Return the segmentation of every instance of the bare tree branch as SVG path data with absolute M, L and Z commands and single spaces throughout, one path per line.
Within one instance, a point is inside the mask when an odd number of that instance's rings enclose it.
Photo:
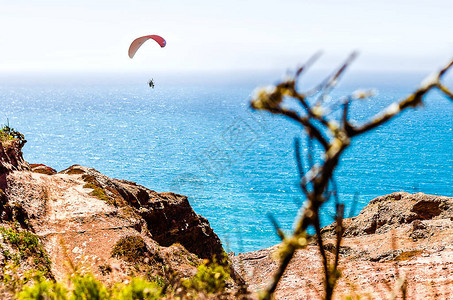
M 336 109 L 335 105 L 340 105 L 343 109 L 339 122 L 327 119 L 328 110 L 321 108 L 325 98 L 337 84 L 338 80 L 357 55 L 356 51 L 350 55 L 339 69 L 326 79 L 314 89 L 304 94 L 296 91 L 296 81 L 304 69 L 320 56 L 316 53 L 304 67 L 298 68 L 294 79 L 290 79 L 275 86 L 258 90 L 251 104 L 252 108 L 266 110 L 274 114 L 279 114 L 298 122 L 306 132 L 309 138 L 308 171 L 304 173 L 299 139 L 295 139 L 295 148 L 297 164 L 300 178 L 300 185 L 307 199 L 304 211 L 297 221 L 291 237 L 284 236 L 281 231 L 275 219 L 270 218 L 283 241 L 281 246 L 279 266 L 270 283 L 262 295 L 262 299 L 270 299 L 277 288 L 278 284 L 294 255 L 296 250 L 302 248 L 306 245 L 305 232 L 311 226 L 315 229 L 318 246 L 323 262 L 325 295 L 325 299 L 331 299 L 339 274 L 338 269 L 341 241 L 344 230 L 343 223 L 344 205 L 340 203 L 337 192 L 337 188 L 333 175 L 342 154 L 349 145 L 354 137 L 369 131 L 383 124 L 397 115 L 402 111 L 410 107 L 415 107 L 421 104 L 425 95 L 434 88 L 438 89 L 447 97 L 453 101 L 453 94 L 440 81 L 444 75 L 453 65 L 453 60 L 436 73 L 425 80 L 416 91 L 400 101 L 391 105 L 368 122 L 358 127 L 353 126 L 348 119 L 349 106 L 353 100 L 367 98 L 373 94 L 369 91 L 357 92 L 343 100 L 336 102 L 329 110 Z M 335 198 L 336 214 L 336 235 L 335 258 L 330 262 L 323 246 L 320 221 L 320 208 L 333 194 Z M 295 111 L 280 106 L 286 97 L 296 98 L 306 115 L 302 115 Z M 312 149 L 314 140 L 324 148 L 323 159 L 320 165 L 314 164 Z M 314 107 L 310 103 L 307 98 L 320 93 Z M 331 183 L 333 191 L 329 191 L 329 183 Z

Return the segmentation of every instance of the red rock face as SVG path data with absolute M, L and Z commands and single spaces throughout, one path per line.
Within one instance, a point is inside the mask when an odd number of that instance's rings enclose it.
M 15 170 L 22 171 L 29 170 L 29 165 L 24 161 L 21 149 L 24 145 L 25 141 L 14 140 L 5 145 L 0 142 L 0 189 L 5 190 L 7 185 L 6 178 L 7 173 Z
M 0 170 L 3 172 L 16 170 L 20 171 L 29 170 L 29 165 L 24 161 L 22 153 L 22 149 L 26 141 L 13 140 L 10 144 L 6 145 L 0 144 Z
M 345 220 L 346 227 L 345 236 L 348 237 L 378 233 L 385 233 L 392 229 L 411 223 L 416 220 L 425 220 L 446 219 L 453 215 L 452 197 L 448 197 L 428 195 L 422 193 L 412 194 L 401 192 L 397 192 L 387 195 L 378 197 L 372 200 L 362 211 L 358 216 Z M 323 229 L 323 233 L 334 233 L 334 226 L 330 225 Z

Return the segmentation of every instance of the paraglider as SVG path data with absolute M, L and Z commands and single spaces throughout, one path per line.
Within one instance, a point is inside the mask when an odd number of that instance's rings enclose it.
M 161 47 L 162 48 L 166 46 L 166 42 L 165 39 L 160 36 L 156 35 L 146 35 L 148 36 L 143 36 L 136 39 L 132 42 L 129 48 L 128 54 L 131 59 L 133 58 L 137 51 L 143 44 L 144 43 L 150 39 L 151 39 L 157 42 Z
M 146 35 L 148 36 L 143 36 L 136 39 L 132 42 L 129 48 L 128 54 L 131 59 L 132 59 L 138 50 L 144 43 L 150 39 L 151 39 L 158 43 L 161 47 L 162 48 L 166 46 L 166 42 L 165 39 L 160 36 L 156 35 Z M 148 83 L 149 87 L 153 88 L 154 90 L 154 81 L 152 78 Z

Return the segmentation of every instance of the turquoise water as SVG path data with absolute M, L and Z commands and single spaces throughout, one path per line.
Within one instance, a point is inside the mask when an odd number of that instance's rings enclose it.
M 302 197 L 298 189 L 293 147 L 293 139 L 301 133 L 299 128 L 288 120 L 263 113 L 252 112 L 248 107 L 251 92 L 258 84 L 267 84 L 280 77 L 279 73 L 262 74 L 225 74 L 214 77 L 202 74 L 190 77 L 166 75 L 156 80 L 157 86 L 153 91 L 146 84 L 147 77 L 123 80 L 102 78 L 82 79 L 69 76 L 56 78 L 40 78 L 23 82 L 16 78 L 3 77 L 0 87 L 0 122 L 5 123 L 8 117 L 12 126 L 25 134 L 28 141 L 24 149 L 25 159 L 31 163 L 43 163 L 59 170 L 75 164 L 93 167 L 109 176 L 135 181 L 158 192 L 171 191 L 187 195 L 195 211 L 208 219 L 228 250 L 239 252 L 255 250 L 275 244 L 279 241 L 266 215 L 272 213 L 283 228 L 290 231 Z M 360 194 L 356 209 L 350 213 L 355 215 L 374 197 L 396 191 L 417 192 L 453 196 L 453 104 L 435 92 L 427 99 L 426 106 L 410 113 L 405 113 L 394 121 L 357 139 L 344 155 L 336 175 L 341 200 L 345 202 L 348 210 L 356 193 Z M 351 115 L 358 123 L 412 90 L 424 75 L 377 74 L 378 82 L 371 80 L 373 74 L 347 78 L 333 96 L 345 95 L 358 87 L 377 87 L 380 94 L 376 99 L 354 106 Z M 331 223 L 332 205 L 324 207 L 324 224 Z

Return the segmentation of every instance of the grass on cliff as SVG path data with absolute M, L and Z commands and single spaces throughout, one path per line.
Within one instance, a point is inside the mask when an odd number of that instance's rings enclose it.
M 83 175 L 82 178 L 86 183 L 83 187 L 84 188 L 92 189 L 93 191 L 89 194 L 99 199 L 100 200 L 113 204 L 111 200 L 107 195 L 103 189 L 99 186 L 99 184 L 95 178 L 91 175 Z
M 31 284 L 25 285 L 20 292 L 16 293 L 16 298 L 22 300 L 43 299 L 66 300 L 77 300 L 81 299 L 90 300 L 94 299 L 99 300 L 138 300 L 140 299 L 153 300 L 162 298 L 162 291 L 155 283 L 139 278 L 132 278 L 129 284 L 120 283 L 112 287 L 107 287 L 99 281 L 91 274 L 82 275 L 76 274 L 70 278 L 70 290 L 60 283 L 51 280 L 47 280 L 43 277 L 39 275 L 34 276 L 30 282 Z
M 190 291 L 200 292 L 210 294 L 222 293 L 225 289 L 227 281 L 230 279 L 230 274 L 224 266 L 217 264 L 215 261 L 210 263 L 199 265 L 197 274 L 193 277 L 182 282 L 183 286 L 187 288 Z
M 6 125 L 1 129 L 0 130 L 0 142 L 4 143 L 8 141 L 10 141 L 14 139 L 14 137 L 11 133 L 11 129 L 7 126 Z
M 86 174 L 82 175 L 82 179 L 86 184 L 82 187 L 87 188 L 94 190 L 89 194 L 103 201 L 107 202 L 107 203 L 116 207 L 126 207 L 128 206 L 126 202 L 122 200 L 119 196 L 117 191 L 108 186 L 104 188 L 98 181 L 95 176 Z M 79 170 L 71 170 L 66 173 L 68 174 L 79 174 Z M 109 192 L 111 196 L 107 195 L 107 191 Z
M 10 127 L 9 125 L 4 125 L 2 129 L 0 129 L 0 143 L 5 147 L 11 145 L 14 140 L 24 141 L 24 135 Z
M 12 252 L 5 248 L 1 249 L 5 262 L 11 261 L 18 266 L 22 261 L 30 259 L 34 267 L 45 276 L 50 278 L 52 277 L 51 268 L 51 262 L 42 246 L 41 242 L 37 236 L 28 231 L 19 231 L 18 227 L 10 228 L 0 227 L 0 233 L 2 236 L 4 241 L 8 243 L 12 247 L 13 251 Z
M 149 300 L 162 299 L 208 299 L 226 298 L 221 296 L 225 293 L 226 283 L 230 276 L 224 267 L 214 262 L 210 262 L 199 266 L 196 275 L 189 279 L 180 280 L 173 286 L 168 286 L 164 289 L 158 281 L 152 281 L 137 277 L 132 277 L 127 283 L 119 283 L 110 287 L 105 285 L 94 277 L 92 274 L 73 274 L 65 284 L 47 279 L 39 273 L 27 276 L 24 278 L 16 278 L 21 288 L 15 292 L 15 298 L 22 300 L 40 299 L 71 300 L 83 299 L 114 300 L 134 300 L 145 299 Z

